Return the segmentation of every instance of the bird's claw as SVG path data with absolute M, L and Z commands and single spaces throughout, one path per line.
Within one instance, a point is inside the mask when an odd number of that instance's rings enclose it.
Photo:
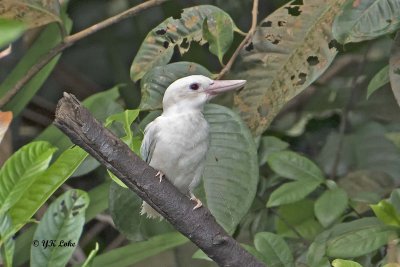
M 159 178 L 160 184 L 162 180 L 165 175 L 160 171 L 158 171 L 156 175 L 155 176 L 155 177 L 159 177 Z
M 195 202 L 196 202 L 196 204 L 193 209 L 194 210 L 195 210 L 203 206 L 203 205 L 200 199 L 196 198 L 192 193 L 190 199 L 191 200 Z

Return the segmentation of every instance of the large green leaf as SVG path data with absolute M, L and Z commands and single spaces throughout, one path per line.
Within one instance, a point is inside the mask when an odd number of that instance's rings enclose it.
M 56 21 L 61 23 L 61 19 L 59 17 L 60 9 L 60 5 L 58 0 L 2 0 L 0 3 L 0 17 L 10 19 L 12 19 L 24 22 L 29 28 L 37 27 Z
M 108 200 L 109 182 L 105 182 L 90 190 L 88 193 L 90 201 L 89 205 L 85 213 L 85 221 L 88 222 L 94 218 L 98 214 L 104 211 L 108 208 Z M 32 225 L 29 229 L 18 235 L 16 239 L 14 259 L 15 263 L 15 266 L 19 266 L 23 264 L 29 260 L 33 237 L 37 227 L 36 225 Z
M 13 154 L 6 162 L 0 171 L 0 214 L 4 213 L 15 204 L 35 181 L 47 168 L 50 162 L 52 156 L 56 149 L 46 142 L 33 142 L 26 145 Z
M 195 63 L 189 62 L 175 62 L 177 63 L 172 63 L 165 66 L 159 66 L 155 67 L 148 72 L 144 75 L 141 81 L 141 92 L 142 96 L 140 106 L 141 109 L 154 109 L 162 107 L 162 101 L 164 93 L 167 88 L 171 83 L 180 78 L 191 75 L 200 74 L 209 77 L 212 75 L 207 69 L 200 65 Z
M 328 227 L 340 217 L 348 206 L 348 198 L 347 194 L 343 189 L 339 188 L 335 188 L 326 191 L 319 197 L 315 203 L 314 210 L 315 214 L 319 221 L 324 227 Z
M 302 1 L 293 1 L 276 10 L 261 22 L 254 35 L 251 43 L 242 50 L 240 60 L 235 69 L 236 76 L 247 80 L 246 87 L 235 98 L 235 103 L 239 110 L 242 117 L 255 135 L 261 135 L 284 104 L 306 88 L 328 68 L 337 53 L 331 31 L 332 22 L 345 0 L 327 0 L 322 5 L 320 0 L 304 0 Z
M 217 220 L 227 231 L 232 233 L 240 221 L 247 212 L 250 207 L 255 195 L 259 176 L 257 150 L 253 139 L 248 129 L 238 115 L 231 110 L 225 107 L 213 104 L 208 104 L 205 108 L 204 114 L 210 126 L 211 142 L 206 162 L 206 166 L 203 176 L 203 182 L 207 205 L 211 212 Z
M 0 97 L 4 96 L 8 90 L 14 86 L 27 72 L 33 65 L 37 63 L 42 56 L 46 54 L 56 45 L 62 40 L 60 29 L 57 25 L 53 24 L 46 27 L 37 39 L 12 71 L 0 85 Z M 41 87 L 47 79 L 60 57 L 60 54 L 53 59 L 28 82 L 13 98 L 10 102 L 5 105 L 4 109 L 13 111 L 14 115 L 17 116 Z M 69 32 L 72 27 L 72 23 L 65 13 L 66 5 L 63 8 L 62 18 L 66 31 Z M 13 0 L 6 0 L 12 3 Z
M 120 267 L 131 266 L 136 263 L 151 256 L 156 255 L 162 252 L 167 250 L 181 245 L 187 242 L 187 238 L 183 236 L 179 233 L 173 232 L 175 233 L 169 233 L 153 237 L 146 241 L 134 243 L 128 245 L 120 248 L 114 249 L 112 251 L 96 256 L 93 261 L 93 266 L 100 267 L 109 267 L 116 266 Z
M 396 99 L 399 106 L 400 106 L 400 31 L 398 31 L 395 38 L 391 51 L 391 53 L 389 63 L 389 74 L 391 86 L 394 95 Z M 400 3 L 400 0 L 396 1 Z M 399 13 L 398 19 L 400 17 Z M 400 13 L 398 9 L 397 11 Z
M 84 225 L 85 219 L 85 211 L 89 203 L 89 198 L 86 192 L 79 190 L 70 190 L 59 197 L 48 208 L 38 226 L 34 235 L 34 241 L 31 252 L 30 266 L 50 267 L 65 266 L 76 247 Z
M 1 18 L 0 19 L 0 33 L 1 31 L 0 40 L 0 49 L 6 45 L 11 43 L 19 37 L 20 37 L 25 30 L 25 25 L 22 23 L 18 21 Z
M 177 45 L 181 54 L 185 53 L 189 48 L 192 41 L 200 42 L 200 44 L 204 44 L 206 41 L 203 36 L 203 22 L 207 17 L 208 28 L 217 28 L 217 21 L 216 16 L 219 15 L 230 18 L 224 11 L 214 6 L 208 5 L 202 5 L 184 9 L 179 19 L 174 19 L 171 17 L 167 19 L 149 32 L 135 57 L 130 70 L 132 79 L 136 81 L 142 78 L 153 67 L 167 64 L 170 60 L 173 54 L 175 48 Z M 232 26 L 234 22 L 231 20 Z
M 272 193 L 267 203 L 267 207 L 271 207 L 280 206 L 280 205 L 293 203 L 303 199 L 317 188 L 322 182 L 318 181 L 307 179 L 309 180 L 303 180 L 291 182 L 286 183 L 282 185 Z
M 28 188 L 20 199 L 10 210 L 10 215 L 13 223 L 16 227 L 15 230 L 17 230 L 32 217 L 35 213 L 56 190 L 69 178 L 86 157 L 88 155 L 85 151 L 78 147 L 74 147 L 63 152 L 51 166 L 42 174 L 36 179 L 35 183 Z
M 332 230 L 331 237 L 327 242 L 327 251 L 326 249 L 327 256 L 337 258 L 352 258 L 367 254 L 375 250 L 388 243 L 391 238 L 395 238 L 396 234 L 393 228 L 384 225 L 375 218 L 364 218 L 354 221 L 335 225 Z
M 317 165 L 310 160 L 303 156 L 297 153 L 290 151 L 281 151 L 270 154 L 267 161 L 272 170 L 281 176 L 287 178 L 295 180 L 312 180 L 321 182 L 325 179 L 323 174 Z
M 366 0 L 358 1 L 358 5 L 353 5 L 354 1 L 349 0 L 343 9 L 343 11 L 335 20 L 333 26 L 333 32 L 335 39 L 341 43 L 358 42 L 373 39 L 382 35 L 393 32 L 400 27 L 400 0 Z
M 268 266 L 281 267 L 294 267 L 294 259 L 289 247 L 285 241 L 281 236 L 272 233 L 264 232 L 260 232 L 255 235 L 254 243 L 257 250 L 263 254 L 267 262 L 266 262 Z

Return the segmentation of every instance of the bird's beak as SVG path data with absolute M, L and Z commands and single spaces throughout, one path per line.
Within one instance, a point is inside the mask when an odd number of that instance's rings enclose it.
M 212 97 L 225 92 L 230 91 L 236 90 L 242 87 L 243 87 L 246 82 L 246 80 L 214 80 L 213 84 L 212 84 L 206 89 L 205 90 L 206 93 Z

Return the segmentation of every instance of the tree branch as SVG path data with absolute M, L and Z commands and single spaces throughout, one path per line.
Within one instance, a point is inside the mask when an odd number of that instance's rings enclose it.
M 254 34 L 256 30 L 257 24 L 258 10 L 258 6 L 259 0 L 253 0 L 252 17 L 252 22 L 251 27 L 247 34 L 235 51 L 228 62 L 220 72 L 217 77 L 216 79 L 221 79 L 231 68 L 233 64 L 238 56 L 240 52 L 246 44 L 250 41 Z
M 161 183 L 156 177 L 156 171 L 131 151 L 128 146 L 100 124 L 80 103 L 73 95 L 64 93 L 64 97 L 58 103 L 54 124 L 59 128 L 76 144 L 81 147 L 103 164 L 131 189 L 156 210 L 180 232 L 187 237 L 201 249 L 220 266 L 241 267 L 260 267 L 265 266 L 245 250 L 230 236 L 224 230 L 216 221 L 207 208 L 193 209 L 194 204 L 165 178 Z
M 2 109 L 31 79 L 57 55 L 67 48 L 71 46 L 80 40 L 99 31 L 100 30 L 119 22 L 149 8 L 160 4 L 169 0 L 150 0 L 129 9 L 121 13 L 107 19 L 99 23 L 93 25 L 79 32 L 69 36 L 65 37 L 63 41 L 57 45 L 41 58 L 38 62 L 34 64 L 20 80 L 0 99 L 0 109 Z

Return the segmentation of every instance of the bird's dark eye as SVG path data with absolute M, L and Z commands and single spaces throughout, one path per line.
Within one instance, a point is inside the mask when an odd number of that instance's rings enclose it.
M 194 83 L 190 85 L 190 89 L 193 90 L 198 90 L 199 88 L 199 84 L 195 83 Z

